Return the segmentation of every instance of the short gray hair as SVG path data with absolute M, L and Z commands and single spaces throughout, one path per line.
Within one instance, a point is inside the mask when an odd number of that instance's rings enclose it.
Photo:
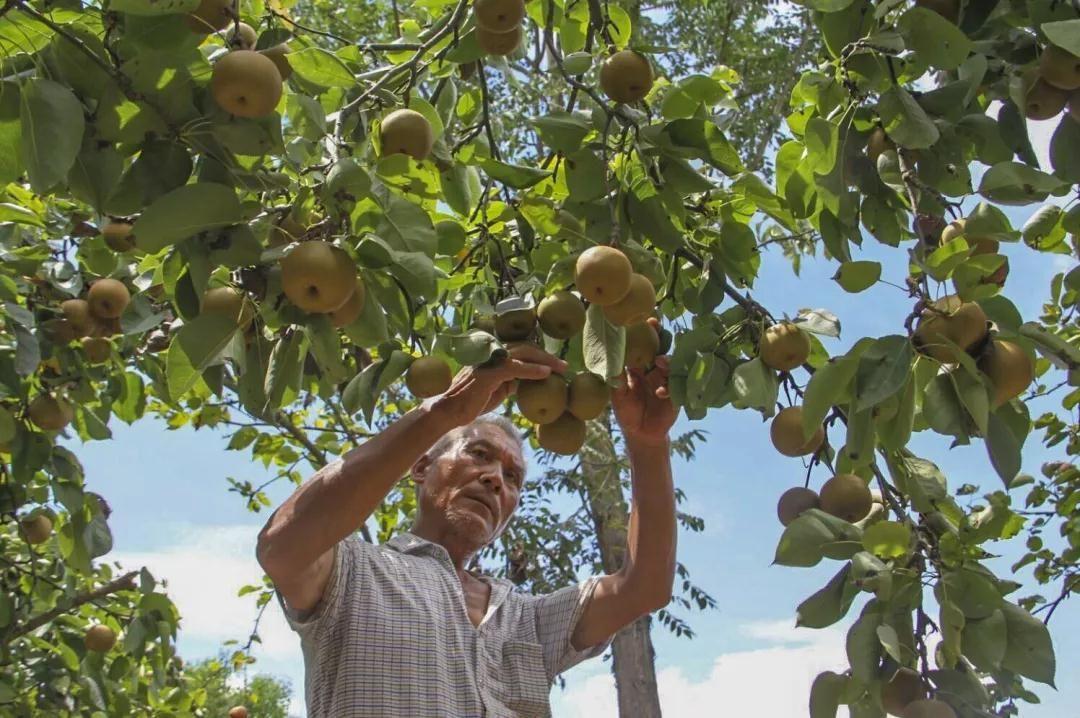
M 458 439 L 467 434 L 471 429 L 481 426 L 491 426 L 500 430 L 514 441 L 519 450 L 524 454 L 524 440 L 515 425 L 505 416 L 494 414 L 485 414 L 466 425 L 454 429 L 443 436 L 428 450 L 427 455 L 429 459 L 434 460 L 440 457 L 450 449 Z

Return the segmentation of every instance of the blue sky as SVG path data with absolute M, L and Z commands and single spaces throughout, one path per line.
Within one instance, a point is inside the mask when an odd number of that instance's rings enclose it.
M 757 415 L 726 408 L 693 425 L 709 433 L 693 464 L 678 464 L 675 479 L 690 499 L 688 510 L 706 518 L 705 533 L 680 536 L 679 554 L 697 582 L 718 600 L 717 610 L 690 616 L 697 639 L 676 639 L 661 628 L 654 630 L 662 702 L 667 715 L 700 715 L 703 706 L 722 701 L 726 714 L 782 718 L 804 715 L 809 682 L 819 670 L 844 668 L 843 636 L 847 623 L 822 631 L 794 630 L 794 609 L 801 600 L 824 584 L 838 567 L 830 562 L 810 570 L 769 566 L 781 530 L 774 513 L 778 494 L 803 479 L 802 462 L 777 455 L 769 443 L 768 428 Z M 129 566 L 145 565 L 167 581 L 183 615 L 180 653 L 189 660 L 216 653 L 223 640 L 245 638 L 256 613 L 251 597 L 236 598 L 236 589 L 261 577 L 253 555 L 255 536 L 266 516 L 249 514 L 238 496 L 227 492 L 226 476 L 260 482 L 269 475 L 243 453 L 225 451 L 223 435 L 206 430 L 166 431 L 162 424 L 148 420 L 130 428 L 114 421 L 114 440 L 79 447 L 89 488 L 107 497 L 114 511 L 110 521 L 116 540 L 113 558 Z M 754 296 L 773 311 L 794 314 L 802 307 L 827 308 L 841 317 L 842 339 L 825 342 L 831 353 L 840 353 L 860 336 L 901 332 L 910 301 L 897 289 L 881 284 L 860 295 L 847 295 L 830 279 L 837 265 L 819 260 L 804 262 L 801 279 L 796 277 L 777 252 L 766 257 Z M 1080 701 L 1080 600 L 1066 601 L 1053 618 L 1058 664 L 1058 692 L 1038 685 L 1044 704 L 1022 710 L 1024 718 L 1068 718 Z M 597 660 L 568 672 L 566 690 L 552 694 L 556 718 L 615 718 L 615 694 L 607 662 Z M 1039 255 L 1019 245 L 1004 246 L 1012 266 L 1007 292 L 1027 319 L 1036 319 L 1052 274 L 1071 266 L 1071 260 Z M 939 436 L 924 434 L 915 438 L 912 449 L 938 463 L 954 488 L 969 482 L 991 492 L 1000 486 L 981 444 L 953 449 Z M 302 715 L 302 666 L 298 640 L 289 632 L 275 606 L 264 617 L 256 670 L 290 679 L 296 691 L 295 714 Z M 883 247 L 870 240 L 860 258 L 882 260 L 888 281 L 902 284 L 906 250 Z M 1044 453 L 1036 434 L 1026 444 L 1024 471 L 1035 472 L 1044 460 L 1062 458 Z M 991 546 L 1005 555 L 994 567 L 1005 575 L 1018 550 Z M 291 487 L 280 483 L 269 491 L 276 505 Z M 1034 138 L 1045 157 L 1045 131 Z M 1017 227 L 1031 210 L 1012 213 Z M 815 486 L 828 478 L 817 472 Z

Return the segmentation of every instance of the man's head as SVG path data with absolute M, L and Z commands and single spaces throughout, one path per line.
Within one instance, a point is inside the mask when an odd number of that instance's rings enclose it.
M 413 465 L 412 474 L 418 488 L 416 530 L 428 536 L 440 537 L 471 553 L 490 543 L 501 533 L 517 508 L 526 470 L 521 439 L 512 423 L 502 417 L 484 416 L 470 424 L 448 433 Z

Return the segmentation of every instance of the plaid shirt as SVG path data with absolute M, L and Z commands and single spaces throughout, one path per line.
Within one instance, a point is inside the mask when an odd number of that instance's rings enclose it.
M 467 614 L 461 585 L 445 548 L 406 532 L 377 547 L 352 536 L 337 545 L 333 570 L 322 601 L 311 612 L 299 613 L 289 608 L 278 593 L 279 602 L 291 627 L 300 635 L 305 665 L 305 693 L 309 718 L 538 718 L 550 716 L 549 691 L 556 675 L 580 662 L 603 652 L 608 642 L 580 652 L 572 649 L 570 637 L 595 587 L 596 578 L 540 597 L 517 592 L 510 581 L 485 578 L 492 588 L 487 612 L 479 627 L 474 627 Z

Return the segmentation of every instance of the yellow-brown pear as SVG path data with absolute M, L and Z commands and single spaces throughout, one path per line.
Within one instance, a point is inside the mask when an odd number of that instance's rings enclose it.
M 102 234 L 106 244 L 114 251 L 121 253 L 129 251 L 135 247 L 135 239 L 132 233 L 132 224 L 126 222 L 109 220 L 102 229 Z
M 628 104 L 643 100 L 653 87 L 654 77 L 650 62 L 641 54 L 631 50 L 621 50 L 608 57 L 603 63 L 600 70 L 600 85 L 606 95 L 615 102 Z
M 652 365 L 660 349 L 660 340 L 656 329 L 648 322 L 643 321 L 631 325 L 626 329 L 625 346 L 625 366 L 630 369 L 645 369 Z
M 573 293 L 566 291 L 558 291 L 543 299 L 537 309 L 537 316 L 542 331 L 549 336 L 556 339 L 567 340 L 581 332 L 585 323 L 585 309 L 581 301 Z
M 1066 50 L 1055 45 L 1049 45 L 1043 51 L 1040 57 L 1039 72 L 1043 80 L 1053 86 L 1068 91 L 1080 89 L 1080 58 Z
M 84 336 L 88 334 L 92 331 L 94 324 L 94 319 L 91 313 L 89 303 L 83 299 L 70 299 L 61 303 L 60 308 L 64 317 L 73 327 L 77 336 Z
M 604 379 L 599 375 L 586 371 L 576 375 L 569 381 L 567 410 L 581 420 L 586 421 L 597 418 L 610 404 L 610 388 Z
M 363 310 L 366 297 L 366 290 L 364 285 L 359 276 L 356 281 L 356 286 L 352 294 L 346 302 L 339 308 L 330 313 L 331 324 L 336 328 L 343 328 L 351 324 L 359 318 Z
M 926 695 L 926 688 L 919 673 L 909 668 L 904 667 L 897 670 L 881 687 L 881 703 L 886 712 L 895 716 L 904 716 L 903 710 L 914 701 L 925 699 Z
M 803 364 L 807 359 L 811 350 L 810 337 L 792 322 L 779 322 L 767 328 L 762 337 L 759 346 L 759 356 L 765 365 L 777 371 L 789 371 Z
M 627 326 L 644 321 L 650 317 L 654 311 L 657 300 L 656 293 L 651 281 L 642 274 L 634 273 L 631 277 L 629 290 L 619 301 L 603 307 L 603 312 L 608 321 L 616 326 Z
M 810 489 L 802 487 L 793 487 L 782 494 L 777 505 L 777 515 L 782 525 L 787 526 L 807 510 L 820 507 L 820 499 L 817 493 Z
M 475 31 L 477 44 L 487 55 L 498 56 L 506 56 L 512 54 L 521 45 L 523 38 L 523 28 L 519 25 L 506 32 L 494 32 L 478 26 Z
M 116 319 L 120 317 L 130 302 L 130 293 L 126 286 L 118 280 L 110 278 L 104 278 L 96 281 L 91 285 L 87 295 L 87 300 L 91 314 L 98 319 Z
M 59 431 L 68 425 L 74 417 L 74 409 L 71 404 L 62 398 L 54 397 L 48 394 L 40 394 L 31 401 L 28 407 L 28 415 L 32 423 L 45 431 Z
M 241 328 L 247 328 L 254 316 L 254 308 L 244 293 L 232 287 L 216 287 L 207 290 L 203 295 L 201 312 L 205 314 L 219 314 L 229 317 Z
M 46 542 L 51 537 L 53 525 L 51 519 L 46 514 L 38 514 L 32 518 L 22 520 L 19 525 L 23 536 L 27 543 L 31 545 L 39 545 Z
M 81 340 L 81 345 L 88 361 L 93 364 L 98 364 L 106 362 L 111 357 L 112 349 L 112 344 L 107 338 L 101 337 L 83 337 Z
M 258 51 L 272 61 L 277 68 L 283 82 L 288 80 L 291 76 L 293 71 L 291 66 L 286 56 L 290 50 L 287 44 L 283 43 Z
M 561 375 L 552 374 L 545 378 L 540 380 L 521 381 L 518 387 L 516 396 L 518 408 L 524 417 L 535 424 L 546 424 L 554 421 L 560 417 L 567 408 L 568 398 L 568 389 L 566 381 Z
M 978 361 L 978 368 L 987 376 L 993 389 L 992 403 L 995 408 L 1020 395 L 1034 380 L 1034 365 L 1029 355 L 1018 344 L 1005 340 L 995 339 L 982 357 Z
M 405 381 L 408 389 L 416 397 L 422 399 L 440 395 L 450 387 L 453 377 L 450 365 L 442 357 L 430 356 L 416 358 L 410 365 L 406 373 Z
M 381 152 L 383 156 L 400 153 L 412 156 L 417 162 L 422 161 L 430 155 L 435 140 L 433 128 L 427 119 L 420 113 L 410 109 L 400 109 L 392 112 L 383 119 L 380 126 Z
M 802 408 L 794 405 L 781 410 L 772 421 L 770 428 L 770 436 L 773 444 L 777 451 L 786 456 L 795 457 L 814 454 L 821 447 L 825 437 L 824 428 L 819 426 L 809 438 L 805 438 L 803 429 Z
M 330 313 L 342 306 L 350 297 L 356 287 L 356 266 L 347 253 L 327 242 L 316 240 L 301 243 L 280 260 L 282 289 L 292 303 L 309 313 Z
M 1026 93 L 1025 100 L 1025 114 L 1028 119 L 1039 121 L 1052 119 L 1059 115 L 1064 109 L 1069 100 L 1069 92 L 1046 82 L 1043 78 L 1038 78 L 1031 84 Z
M 201 0 L 199 6 L 191 13 L 186 18 L 187 25 L 192 31 L 201 34 L 207 34 L 225 29 L 235 16 L 234 0 Z
M 980 306 L 973 302 L 963 302 L 957 295 L 949 295 L 933 303 L 931 307 L 924 311 L 914 333 L 915 344 L 919 351 L 943 363 L 952 364 L 958 361 L 956 350 L 942 341 L 947 340 L 965 352 L 982 341 L 987 332 L 987 317 Z
M 852 474 L 838 474 L 826 482 L 823 486 L 820 494 L 822 510 L 832 515 L 852 523 L 861 520 L 870 512 L 873 502 L 872 495 L 865 481 L 861 478 Z
M 563 455 L 572 455 L 577 453 L 583 445 L 586 437 L 586 423 L 569 412 L 565 412 L 554 421 L 537 426 L 537 440 L 541 447 L 548 451 Z
M 211 79 L 211 92 L 217 104 L 232 115 L 245 118 L 260 118 L 271 114 L 277 106 L 283 93 L 282 77 L 273 61 L 264 54 L 248 50 L 237 50 L 228 53 L 215 62 Z
M 489 31 L 499 33 L 505 33 L 520 25 L 525 18 L 526 10 L 524 0 L 475 0 L 473 6 L 476 25 Z
M 244 22 L 240 22 L 231 26 L 227 38 L 227 42 L 230 47 L 234 49 L 253 50 L 257 41 L 257 32 L 252 26 Z
M 101 624 L 97 624 L 89 628 L 85 635 L 84 642 L 87 649 L 91 651 L 104 653 L 108 651 L 115 645 L 117 637 L 115 632 L 109 627 Z
M 612 305 L 622 299 L 629 291 L 634 270 L 627 256 L 615 247 L 601 245 L 589 248 L 580 255 L 575 265 L 575 283 L 579 292 L 588 302 L 602 306 Z

